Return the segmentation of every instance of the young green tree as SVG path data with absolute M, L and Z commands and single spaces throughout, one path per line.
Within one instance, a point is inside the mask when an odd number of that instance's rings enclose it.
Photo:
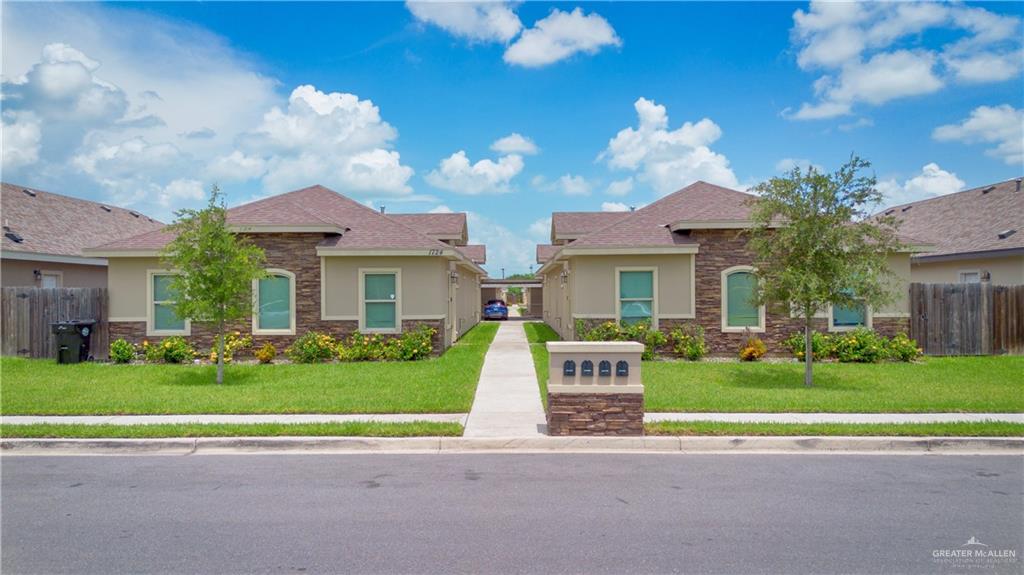
M 877 306 L 892 301 L 895 279 L 887 264 L 887 257 L 901 247 L 896 235 L 896 220 L 892 217 L 870 218 L 870 211 L 882 199 L 874 177 L 859 174 L 871 164 L 854 155 L 847 163 L 832 174 L 821 173 L 812 166 L 805 171 L 795 168 L 784 177 L 774 178 L 757 186 L 752 190 L 760 196 L 751 202 L 754 227 L 750 232 L 748 246 L 754 254 L 758 280 L 757 303 L 788 302 L 794 312 L 804 320 L 805 350 L 805 385 L 811 386 L 813 381 L 813 317 L 831 306 Z
M 219 187 L 213 186 L 207 207 L 201 210 L 183 209 L 176 212 L 176 221 L 169 227 L 176 236 L 164 249 L 161 255 L 164 265 L 179 272 L 172 279 L 170 288 L 176 295 L 175 313 L 181 318 L 193 318 L 212 325 L 216 331 L 217 359 L 216 384 L 223 383 L 224 339 L 228 323 L 250 316 L 252 312 L 251 288 L 253 280 L 263 277 L 265 256 L 262 249 L 250 243 L 229 230 L 226 220 L 226 210 Z

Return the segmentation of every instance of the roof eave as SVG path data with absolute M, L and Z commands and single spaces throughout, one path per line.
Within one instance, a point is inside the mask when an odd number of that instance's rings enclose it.
M 1019 255 L 1024 255 L 1024 247 L 1017 247 L 1015 248 L 1009 248 L 968 252 L 946 253 L 947 254 L 918 255 L 912 256 L 912 262 L 917 263 L 926 263 L 972 259 L 1009 257 Z

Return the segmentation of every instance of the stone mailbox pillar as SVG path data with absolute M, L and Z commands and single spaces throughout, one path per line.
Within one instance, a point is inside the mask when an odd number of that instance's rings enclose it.
M 643 435 L 644 400 L 641 379 L 641 357 L 644 350 L 643 344 L 632 342 L 548 342 L 549 366 L 547 425 L 549 435 L 609 436 Z

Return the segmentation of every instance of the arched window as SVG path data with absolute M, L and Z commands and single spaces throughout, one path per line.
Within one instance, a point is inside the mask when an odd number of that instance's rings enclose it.
M 722 285 L 721 296 L 722 332 L 742 332 L 748 330 L 752 332 L 763 332 L 765 327 L 765 308 L 755 304 L 757 280 L 752 267 L 748 266 L 734 266 L 723 271 L 721 277 Z
M 277 269 L 268 269 L 266 277 L 253 281 L 254 312 L 253 317 L 253 333 L 259 335 L 295 335 L 295 275 L 287 270 Z

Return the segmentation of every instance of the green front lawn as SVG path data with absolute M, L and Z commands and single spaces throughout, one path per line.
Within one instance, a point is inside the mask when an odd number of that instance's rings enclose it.
M 994 356 L 990 357 L 943 357 L 925 358 L 917 363 L 846 364 L 824 363 L 815 365 L 815 386 L 807 389 L 803 384 L 803 365 L 799 363 L 763 363 L 659 361 L 642 363 L 646 407 L 649 412 L 965 412 L 1024 412 L 1024 356 Z
M 560 337 L 552 328 L 545 323 L 537 322 L 528 322 L 523 325 L 529 345 L 539 385 L 543 406 L 547 408 L 547 391 L 549 355 L 545 344 L 549 341 L 559 341 Z
M 96 363 L 57 365 L 54 361 L 0 357 L 0 412 L 4 415 L 141 414 L 348 413 L 462 413 L 470 410 L 485 354 L 497 330 L 497 324 L 481 322 L 439 358 L 409 362 L 247 365 L 227 365 L 224 385 L 214 384 L 215 366 L 173 365 L 120 365 Z
M 648 435 L 701 436 L 918 436 L 947 437 L 1024 437 L 1024 424 L 995 422 L 932 423 L 922 424 L 808 424 L 699 422 L 662 422 L 645 424 L 645 430 Z
M 193 437 L 257 437 L 280 436 L 325 436 L 340 437 L 351 436 L 374 437 L 455 436 L 462 436 L 463 427 L 457 423 L 425 422 L 391 423 L 377 422 L 346 422 L 342 423 L 262 424 L 145 424 L 139 425 L 81 424 L 44 424 L 6 425 L 0 428 L 0 436 L 7 438 L 170 438 Z

